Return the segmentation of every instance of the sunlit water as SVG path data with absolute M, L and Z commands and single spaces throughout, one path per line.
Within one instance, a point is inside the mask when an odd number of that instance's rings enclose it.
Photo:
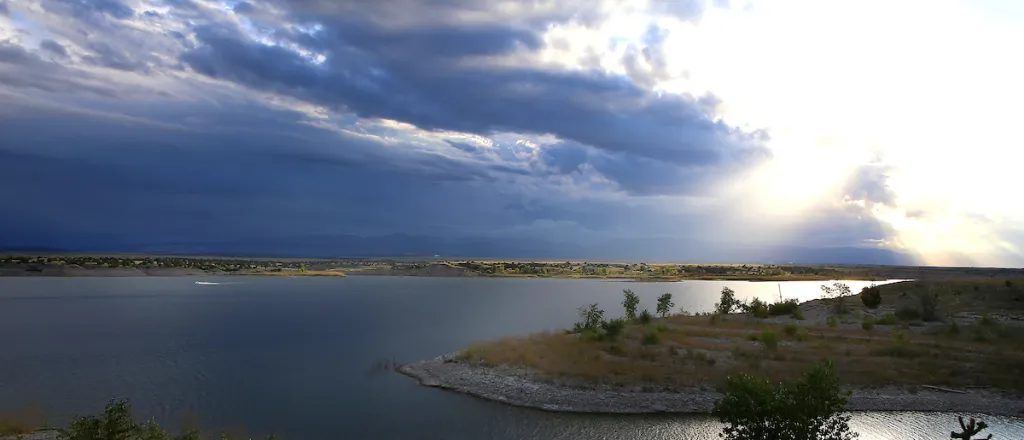
M 654 309 L 656 296 L 671 291 L 678 306 L 697 312 L 710 310 L 722 286 L 731 286 L 741 298 L 775 299 L 779 296 L 804 300 L 820 297 L 820 282 L 761 283 L 706 281 L 671 283 L 632 283 L 592 280 L 357 277 L 342 278 L 0 278 L 0 410 L 41 403 L 54 423 L 61 423 L 73 414 L 99 411 L 108 398 L 129 397 L 139 413 L 173 425 L 198 418 L 206 428 L 243 428 L 252 433 L 278 432 L 290 439 L 310 440 L 327 439 L 685 439 L 716 438 L 720 425 L 704 416 L 614 416 L 558 414 L 511 407 L 445 391 L 417 386 L 413 380 L 392 373 L 372 373 L 372 364 L 383 359 L 409 361 L 451 352 L 475 341 L 569 326 L 574 320 L 577 306 L 596 301 L 612 316 L 620 313 L 621 289 L 631 287 L 642 299 L 641 308 Z M 956 422 L 952 414 L 889 413 L 857 413 L 852 423 L 863 439 L 948 438 Z M 985 416 L 996 439 L 1024 438 L 1024 421 Z M 871 283 L 849 282 L 854 292 Z

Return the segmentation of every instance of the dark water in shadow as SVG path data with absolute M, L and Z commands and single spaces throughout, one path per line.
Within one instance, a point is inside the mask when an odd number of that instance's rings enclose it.
M 694 311 L 709 310 L 723 284 L 731 286 L 742 297 L 756 294 L 764 298 L 777 297 L 778 283 L 711 282 L 627 283 L 590 280 L 355 277 L 343 278 L 230 278 L 0 278 L 0 410 L 37 402 L 45 407 L 53 422 L 59 423 L 76 413 L 98 411 L 109 397 L 130 397 L 138 413 L 172 425 L 196 418 L 209 428 L 243 427 L 251 433 L 282 433 L 288 439 L 661 439 L 716 438 L 718 423 L 703 416 L 609 416 L 557 414 L 509 407 L 449 392 L 419 387 L 410 379 L 394 374 L 373 374 L 372 364 L 383 359 L 409 361 L 451 352 L 478 340 L 568 326 L 576 318 L 574 309 L 585 302 L 599 302 L 611 314 L 620 312 L 621 288 L 631 288 L 642 297 L 641 308 L 653 308 L 657 294 L 674 292 L 676 303 Z M 947 438 L 956 421 L 950 414 L 858 413 L 853 422 L 863 439 Z M 997 438 L 1024 438 L 1024 421 L 985 416 Z M 785 297 L 816 298 L 820 283 L 781 283 Z M 195 281 L 224 282 L 220 285 L 196 285 Z M 850 283 L 856 292 L 864 283 Z

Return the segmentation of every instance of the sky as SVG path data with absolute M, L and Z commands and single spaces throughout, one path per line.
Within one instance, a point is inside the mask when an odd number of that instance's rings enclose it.
M 1017 125 L 1024 99 L 1024 59 L 1016 55 L 1024 38 L 1024 5 L 1017 1 L 607 0 L 0 0 L 0 247 L 341 254 L 381 252 L 693 260 L 815 259 L 824 262 L 908 262 L 933 265 L 1024 266 L 1024 206 L 1020 203 L 1024 134 Z

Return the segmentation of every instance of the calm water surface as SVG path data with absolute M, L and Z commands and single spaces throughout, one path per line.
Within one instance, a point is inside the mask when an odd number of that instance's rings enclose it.
M 203 426 L 214 428 L 244 427 L 249 433 L 279 433 L 290 439 L 468 439 L 715 439 L 719 428 L 713 419 L 697 416 L 609 416 L 556 414 L 505 406 L 454 393 L 417 386 L 413 380 L 394 374 L 373 374 L 373 362 L 393 358 L 401 362 L 437 356 L 480 340 L 569 326 L 575 319 L 575 308 L 596 301 L 613 316 L 621 313 L 621 289 L 630 287 L 642 297 L 641 308 L 654 309 L 656 295 L 671 291 L 678 306 L 697 312 L 710 310 L 723 284 L 732 287 L 740 297 L 777 298 L 780 287 L 785 298 L 817 299 L 821 282 L 757 283 L 689 280 L 677 283 L 629 283 L 593 280 L 378 277 L 320 278 L 225 277 L 221 278 L 0 278 L 0 410 L 40 403 L 56 424 L 77 413 L 99 411 L 109 397 L 130 398 L 138 412 L 174 426 L 198 418 Z M 947 438 L 955 422 L 951 414 L 857 413 L 852 423 L 863 439 Z M 1024 420 L 985 417 L 997 439 L 1024 438 Z M 848 282 L 855 292 L 868 283 Z M 221 282 L 217 285 L 196 285 L 196 281 Z

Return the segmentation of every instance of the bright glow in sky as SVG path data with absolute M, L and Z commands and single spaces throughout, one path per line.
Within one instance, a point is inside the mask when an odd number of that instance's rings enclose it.
M 931 263 L 953 263 L 947 255 L 955 250 L 973 255 L 978 263 L 995 260 L 987 257 L 1017 246 L 994 239 L 986 229 L 1024 223 L 1024 205 L 1013 201 L 1014 188 L 1021 188 L 1015 172 L 1024 161 L 1024 133 L 1018 128 L 1024 94 L 1024 59 L 1015 55 L 1024 39 L 1023 13 L 1020 7 L 992 2 L 976 9 L 971 2 L 937 1 L 878 1 L 840 2 L 804 1 L 753 1 L 749 7 L 710 8 L 697 26 L 679 22 L 674 37 L 666 42 L 665 52 L 677 75 L 667 86 L 676 92 L 714 93 L 726 103 L 720 115 L 734 125 L 768 128 L 775 159 L 756 175 L 765 185 L 743 185 L 763 189 L 764 209 L 777 209 L 785 216 L 797 213 L 863 163 L 875 158 L 891 168 L 889 183 L 897 198 L 897 206 L 880 217 L 898 230 L 901 244 L 918 251 Z M 906 212 L 928 210 L 928 220 L 906 218 Z M 979 226 L 968 218 L 982 214 L 993 223 Z

